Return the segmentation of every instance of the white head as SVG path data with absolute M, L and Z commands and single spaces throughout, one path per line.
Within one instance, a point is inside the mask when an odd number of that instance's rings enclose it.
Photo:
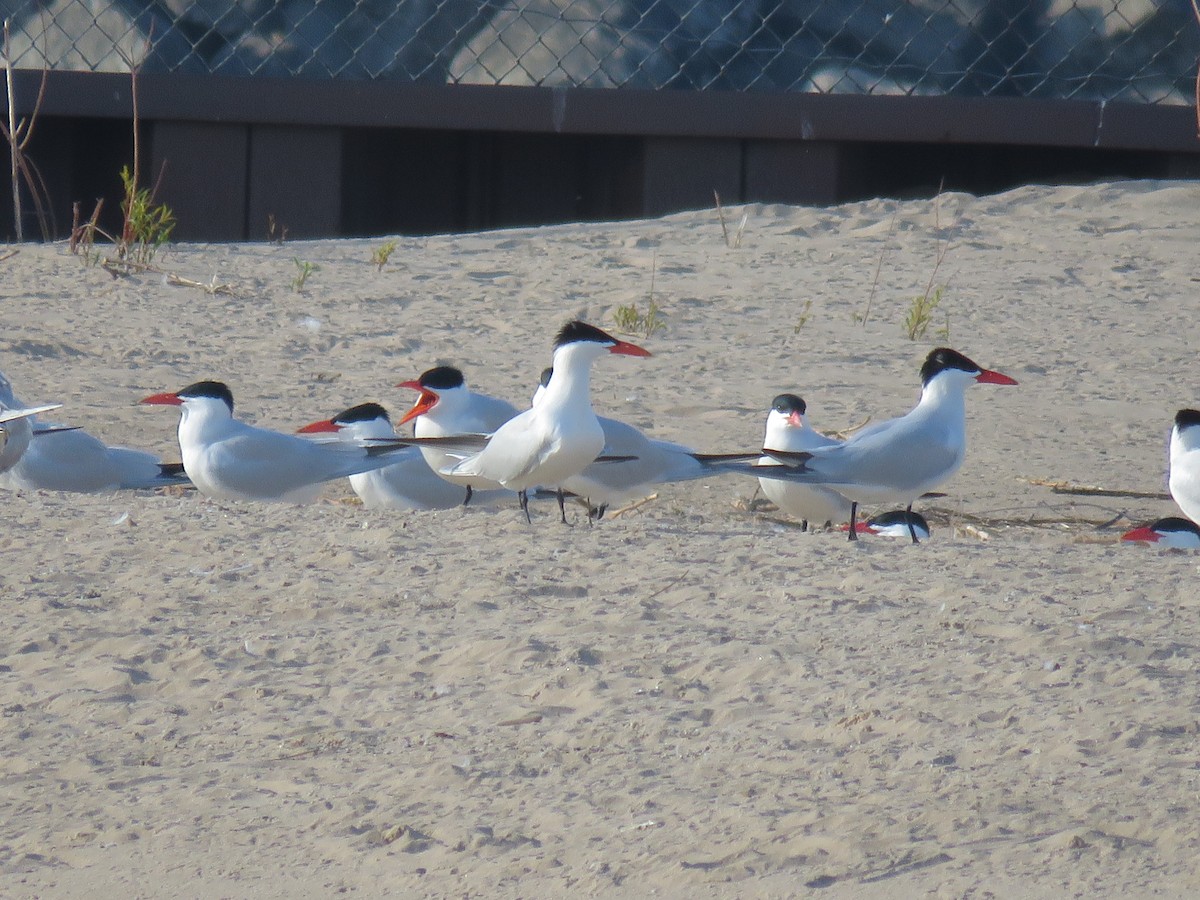
M 806 411 L 806 403 L 802 398 L 794 394 L 784 394 L 775 396 L 767 418 L 765 446 L 775 447 L 777 443 L 782 442 L 787 435 L 807 428 Z
M 174 393 L 162 393 L 149 396 L 140 401 L 144 405 L 165 405 L 181 407 L 182 421 L 186 421 L 191 417 L 196 416 L 206 419 L 232 419 L 234 407 L 233 395 L 225 383 L 207 380 L 194 383 Z
M 467 405 L 471 395 L 461 370 L 450 366 L 438 366 L 424 372 L 418 379 L 403 382 L 396 386 L 418 391 L 419 395 L 412 408 L 407 411 L 398 424 L 404 424 L 420 416 L 426 416 L 435 422 L 438 418 L 452 416 Z
M 936 348 L 929 353 L 921 368 L 920 372 L 923 388 L 923 396 L 927 394 L 936 394 L 949 390 L 963 391 L 973 383 L 984 383 L 1000 385 L 1017 385 L 1017 381 L 1001 373 L 984 369 L 959 352 L 948 348 Z
M 1192 451 L 1200 447 L 1200 411 L 1192 409 L 1182 409 L 1177 412 L 1174 421 L 1170 444 L 1172 457 L 1179 453 Z

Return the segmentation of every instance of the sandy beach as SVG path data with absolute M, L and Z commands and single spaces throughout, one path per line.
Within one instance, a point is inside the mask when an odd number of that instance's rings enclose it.
M 813 426 L 830 432 L 905 413 L 919 395 L 918 367 L 931 347 L 947 344 L 1021 384 L 971 388 L 967 461 L 940 498 L 919 503 L 934 527 L 928 544 L 804 532 L 760 504 L 754 480 L 729 476 L 663 487 L 654 499 L 593 526 L 561 526 L 552 504 L 536 504 L 531 527 L 514 505 L 429 512 L 364 510 L 342 482 L 309 507 L 210 501 L 189 492 L 105 494 L 5 493 L 0 548 L 0 894 L 16 897 L 642 896 L 689 897 L 1185 897 L 1200 894 L 1200 628 L 1197 555 L 1119 542 L 1127 527 L 1178 511 L 1169 499 L 1054 494 L 1044 480 L 1152 495 L 1166 490 L 1166 441 L 1176 409 L 1199 404 L 1200 184 L 1133 182 L 811 208 L 755 206 L 725 210 L 731 232 L 748 215 L 740 246 L 728 247 L 714 209 L 646 221 L 402 239 L 382 271 L 370 259 L 385 239 L 171 247 L 155 261 L 162 272 L 230 287 L 231 295 L 171 285 L 160 272 L 116 279 L 58 246 L 24 246 L 0 263 L 0 367 L 26 402 L 63 402 L 53 418 L 177 460 L 176 412 L 136 401 L 208 377 L 229 383 L 241 418 L 284 431 L 371 399 L 400 414 L 415 396 L 393 386 L 440 362 L 461 367 L 474 387 L 526 406 L 559 325 L 576 316 L 613 331 L 618 307 L 656 303 L 663 327 L 640 342 L 654 357 L 600 359 L 592 383 L 597 411 L 707 452 L 756 448 L 774 395 L 802 394 Z M 910 340 L 901 326 L 912 299 L 932 285 L 943 297 L 924 338 Z M 319 266 L 297 292 L 297 259 Z

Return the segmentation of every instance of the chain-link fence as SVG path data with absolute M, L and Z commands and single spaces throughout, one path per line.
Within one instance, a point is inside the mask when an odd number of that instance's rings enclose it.
M 0 0 L 0 11 L 12 20 L 11 56 L 18 67 L 125 72 L 132 61 L 145 71 L 400 80 L 414 82 L 885 94 L 937 94 L 1098 99 L 1158 103 L 1192 103 L 1200 32 L 1190 0 L 717 0 L 469 0 L 75 0 Z

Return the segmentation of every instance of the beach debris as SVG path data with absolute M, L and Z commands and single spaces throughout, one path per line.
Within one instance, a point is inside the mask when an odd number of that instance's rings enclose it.
M 167 285 L 189 287 L 199 289 L 210 295 L 223 294 L 233 296 L 236 292 L 233 285 L 229 283 L 218 282 L 216 274 L 213 275 L 209 282 L 198 281 L 180 276 L 169 272 L 164 278 Z
M 659 495 L 657 492 L 646 497 L 628 504 L 616 510 L 607 513 L 607 518 L 611 520 L 618 518 L 627 513 L 633 512 L 649 504 L 658 499 Z
M 662 827 L 664 823 L 654 820 L 646 820 L 646 821 L 625 826 L 619 829 L 624 832 L 649 830 L 647 829 Z
M 379 837 L 380 843 L 387 845 L 394 843 L 399 838 L 408 830 L 408 826 L 403 824 L 398 823 L 382 831 Z
M 1120 489 L 1111 489 L 1059 480 L 1033 479 L 1022 479 L 1031 485 L 1049 487 L 1053 493 L 1089 496 L 1099 496 L 1121 498 L 1167 500 L 1172 499 L 1170 494 L 1165 492 L 1151 492 Z
M 718 192 L 714 189 L 713 193 L 716 208 L 719 218 L 724 241 L 727 247 L 731 249 L 739 249 L 741 245 L 743 234 L 748 221 L 749 212 L 744 213 L 732 238 L 726 223 L 725 214 Z
M 967 524 L 962 526 L 960 530 L 962 534 L 973 537 L 981 541 L 986 542 L 990 540 L 990 534 L 986 531 L 971 524 Z

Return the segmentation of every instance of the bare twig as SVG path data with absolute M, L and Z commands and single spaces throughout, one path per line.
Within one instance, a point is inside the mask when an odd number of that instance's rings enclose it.
M 48 78 L 48 70 L 43 56 L 42 77 L 32 113 L 28 119 L 16 120 L 15 85 L 11 57 L 10 20 L 6 18 L 3 24 L 3 51 L 8 109 L 7 124 L 0 120 L 0 130 L 10 149 L 10 173 L 16 238 L 18 242 L 23 242 L 23 209 L 20 185 L 23 178 L 28 188 L 43 239 L 50 240 L 52 231 L 51 224 L 52 213 L 43 199 L 49 197 L 48 187 L 40 171 L 25 152 L 31 140 L 45 95 Z
M 232 284 L 217 282 L 215 274 L 209 283 L 197 281 L 169 273 L 166 277 L 167 283 L 171 285 L 198 288 L 211 295 L 218 294 L 235 295 L 235 290 Z
M 947 237 L 944 241 L 939 233 L 938 240 L 938 247 L 935 258 L 935 264 L 932 270 L 923 296 L 927 299 L 932 293 L 937 274 L 950 248 L 950 242 Z M 935 198 L 935 231 L 940 232 L 940 202 L 944 189 L 944 177 L 939 184 L 938 192 Z
M 727 226 L 723 207 L 720 200 L 718 191 L 715 188 L 713 191 L 714 199 L 722 230 L 724 241 L 727 247 L 737 250 L 740 246 L 744 230 L 748 222 L 748 213 L 744 214 L 732 239 Z
M 729 246 L 729 235 L 725 219 L 723 208 L 719 196 L 719 194 L 715 188 L 713 191 L 714 199 L 719 218 L 720 223 L 723 234 L 724 241 L 727 247 Z
M 865 427 L 870 422 L 872 417 L 869 414 L 863 421 L 857 424 L 851 425 L 845 428 L 828 434 L 827 436 L 831 436 L 844 441 L 851 435 Z
M 882 267 L 891 245 L 891 239 L 895 231 L 898 214 L 894 213 L 891 220 L 885 242 L 878 261 L 870 291 L 862 314 L 860 318 L 860 324 L 865 327 L 869 319 L 874 298 L 876 294 Z
M 1053 493 L 1059 494 L 1112 497 L 1116 498 L 1139 499 L 1170 500 L 1171 494 L 1163 492 L 1150 492 L 1119 489 L 1108 489 L 1090 485 L 1085 485 L 1064 481 L 1037 479 L 1023 479 L 1029 484 L 1050 488 Z
M 644 498 L 632 502 L 621 508 L 607 514 L 607 517 L 611 520 L 619 517 L 623 515 L 637 510 L 644 506 L 653 502 L 658 499 L 658 493 L 654 493 Z

